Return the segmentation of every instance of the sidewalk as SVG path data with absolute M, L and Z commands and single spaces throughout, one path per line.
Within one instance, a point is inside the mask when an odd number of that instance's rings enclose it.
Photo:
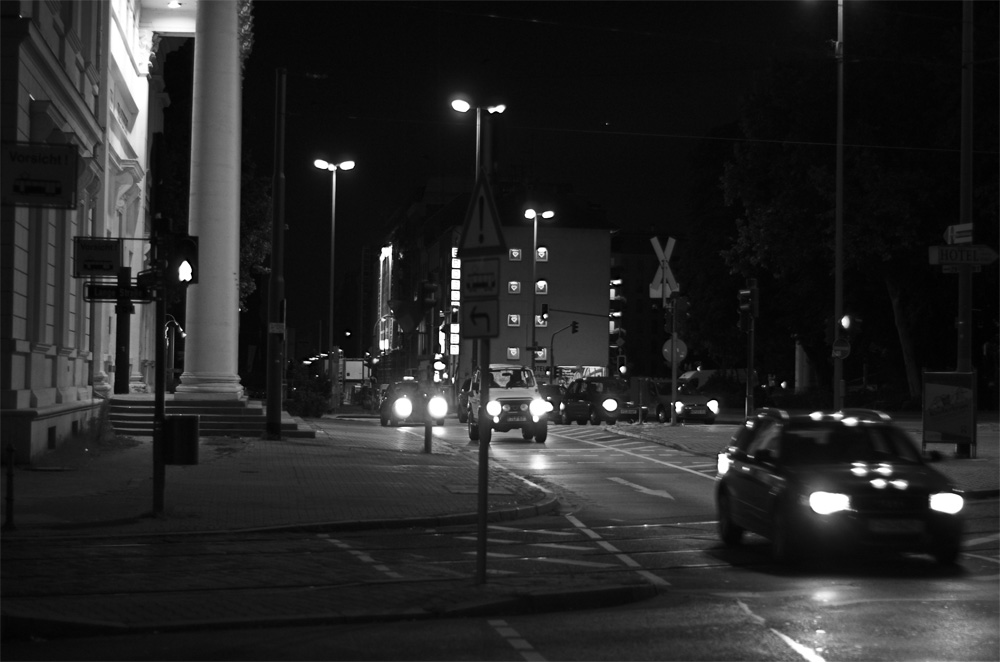
M 198 465 L 167 467 L 163 517 L 152 517 L 151 440 L 140 437 L 132 447 L 58 450 L 32 468 L 14 470 L 13 528 L 3 529 L 3 557 L 28 558 L 69 538 L 167 536 L 279 529 L 331 532 L 393 527 L 434 527 L 477 522 L 478 446 L 433 439 L 433 454 L 423 453 L 423 427 L 400 428 L 392 441 L 381 439 L 381 428 L 359 420 L 348 436 L 333 438 L 323 419 L 299 423 L 317 429 L 316 438 L 275 440 L 202 437 Z M 121 600 L 111 593 L 95 590 L 86 600 L 44 599 L 32 593 L 31 581 L 56 581 L 45 572 L 67 572 L 53 561 L 34 579 L 19 577 L 3 563 L 3 637 L 164 630 L 227 625 L 254 626 L 273 624 L 352 622 L 468 614 L 484 615 L 617 604 L 653 596 L 659 590 L 634 572 L 612 573 L 595 578 L 582 572 L 570 578 L 538 582 L 537 578 L 492 578 L 478 586 L 471 579 L 395 584 L 359 581 L 357 588 L 328 592 L 309 604 L 270 597 L 260 604 L 245 605 L 246 596 L 232 598 L 225 608 L 201 605 L 196 593 L 184 610 L 160 600 Z M 489 519 L 499 521 L 555 512 L 559 504 L 551 494 L 493 461 L 489 467 Z M 936 464 L 971 498 L 996 497 L 1000 491 L 1000 426 L 993 422 L 980 424 L 977 460 L 946 459 Z M 616 431 L 713 458 L 721 446 L 718 426 L 643 424 L 616 425 Z M 902 420 L 902 425 L 919 440 L 919 421 Z M 8 493 L 6 470 L 0 478 L 0 496 Z M 340 411 L 338 418 L 359 418 L 360 412 Z M 83 621 L 81 613 L 102 615 Z M 78 582 L 102 580 L 73 577 Z

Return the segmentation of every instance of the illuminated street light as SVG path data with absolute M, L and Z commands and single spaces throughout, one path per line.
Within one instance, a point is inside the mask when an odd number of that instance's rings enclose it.
M 549 219 L 554 218 L 555 212 L 550 210 L 539 211 L 529 208 L 524 212 L 525 218 L 532 219 L 533 223 L 533 249 L 532 272 L 531 304 L 530 327 L 531 367 L 533 372 L 535 367 L 536 327 L 536 299 L 537 281 L 538 245 L 538 218 Z
M 350 160 L 337 163 L 332 163 L 322 159 L 315 159 L 314 166 L 319 169 L 329 171 L 331 175 L 331 215 L 329 285 L 328 350 L 330 354 L 328 365 L 328 375 L 331 380 L 331 387 L 334 407 L 337 403 L 337 384 L 338 380 L 334 379 L 334 361 L 338 360 L 338 352 L 333 352 L 334 342 L 333 324 L 334 320 L 335 263 L 336 191 L 336 176 L 338 170 L 352 170 L 355 166 L 355 162 Z
M 481 112 L 484 108 L 476 105 L 476 168 L 475 177 L 478 182 L 481 166 L 481 147 L 482 125 Z M 473 108 L 472 104 L 467 100 L 460 98 L 456 98 L 451 103 L 452 108 L 457 111 L 463 113 L 467 112 Z M 503 104 L 499 104 L 484 107 L 490 114 L 500 114 L 504 112 L 507 107 Z

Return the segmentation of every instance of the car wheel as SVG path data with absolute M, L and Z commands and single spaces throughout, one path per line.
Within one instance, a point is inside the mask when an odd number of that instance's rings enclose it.
M 525 427 L 521 429 L 522 434 L 522 438 L 526 440 L 531 440 L 533 436 L 534 430 L 530 427 Z
M 471 441 L 478 441 L 480 437 L 479 432 L 478 423 L 474 421 L 473 417 L 470 415 L 467 420 L 468 428 L 468 435 Z
M 440 418 L 435 421 L 435 425 L 438 426 L 443 426 L 445 422 L 445 420 L 444 418 Z
M 657 407 L 656 416 L 659 423 L 665 423 L 669 421 L 669 417 L 667 414 L 665 409 L 661 407 Z
M 798 545 L 795 539 L 795 533 L 788 516 L 780 506 L 775 512 L 772 519 L 771 541 L 772 557 L 776 562 L 784 564 L 795 564 L 799 559 L 799 552 Z
M 468 415 L 465 411 L 461 410 L 459 410 L 458 414 L 458 418 L 460 423 L 466 423 L 468 419 Z
M 591 409 L 589 416 L 589 420 L 590 424 L 595 426 L 600 425 L 600 419 L 595 409 Z
M 732 547 L 740 544 L 744 530 L 732 521 L 731 505 L 729 495 L 725 492 L 719 492 L 717 508 L 718 514 L 718 534 L 723 543 L 728 547 Z
M 542 421 L 539 425 L 535 433 L 534 438 L 537 443 L 545 443 L 547 436 L 548 429 L 546 421 Z

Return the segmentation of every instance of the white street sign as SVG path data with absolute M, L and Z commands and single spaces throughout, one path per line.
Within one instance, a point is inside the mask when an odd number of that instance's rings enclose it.
M 649 287 L 650 298 L 669 298 L 672 293 L 679 292 L 679 286 L 669 266 L 669 261 L 676 243 L 674 238 L 670 237 L 663 248 L 656 237 L 651 237 L 651 243 L 659 261 L 659 267 Z M 666 291 L 662 291 L 665 285 Z

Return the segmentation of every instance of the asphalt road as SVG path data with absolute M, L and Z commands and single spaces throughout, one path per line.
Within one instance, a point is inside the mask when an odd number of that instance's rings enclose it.
M 563 507 L 558 513 L 489 526 L 487 572 L 538 578 L 577 573 L 633 578 L 658 585 L 659 597 L 625 606 L 550 613 L 331 626 L 300 626 L 3 643 L 2 659 L 213 660 L 218 659 L 607 660 L 993 660 L 1000 659 L 997 619 L 1000 608 L 998 504 L 994 498 L 969 504 L 964 552 L 956 568 L 939 567 L 929 556 L 905 555 L 817 562 L 790 569 L 773 565 L 766 540 L 751 535 L 739 549 L 723 549 L 716 536 L 712 491 L 715 469 L 710 459 L 609 432 L 605 427 L 553 425 L 545 445 L 523 441 L 517 432 L 492 437 L 492 459 L 558 494 Z M 105 591 L 126 593 L 138 586 L 162 592 L 182 591 L 184 573 L 217 573 L 220 591 L 282 591 L 312 594 L 319 585 L 344 590 L 396 581 L 397 576 L 421 576 L 427 580 L 471 575 L 474 567 L 475 526 L 329 534 L 298 532 L 189 537 L 179 540 L 57 541 L 46 552 L 74 559 L 62 577 L 52 577 L 52 590 L 72 593 L 74 572 L 105 573 Z M 332 575 L 328 562 L 336 551 L 350 550 L 360 561 L 350 574 Z M 466 442 L 465 428 L 452 420 L 439 432 L 455 444 Z M 387 428 L 385 435 L 412 434 L 412 430 Z M 720 444 L 730 431 L 720 427 Z

